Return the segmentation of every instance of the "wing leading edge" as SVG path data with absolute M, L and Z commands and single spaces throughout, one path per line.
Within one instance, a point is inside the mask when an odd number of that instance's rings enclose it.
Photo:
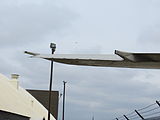
M 133 68 L 145 68 L 156 69 L 160 69 L 160 53 L 132 53 L 115 50 L 115 54 L 111 55 L 107 55 L 103 54 L 104 55 L 88 54 L 51 54 L 41 54 L 29 52 L 25 51 L 25 53 L 32 55 L 32 57 L 43 58 L 43 59 L 52 60 L 56 62 L 67 64 L 76 65 L 94 66 L 109 67 L 116 67 Z

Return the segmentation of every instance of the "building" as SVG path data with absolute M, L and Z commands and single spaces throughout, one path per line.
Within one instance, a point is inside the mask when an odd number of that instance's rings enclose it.
M 47 120 L 48 114 L 48 110 L 34 97 L 28 92 L 24 89 L 19 86 L 18 75 L 14 74 L 13 74 L 11 79 L 9 79 L 3 75 L 1 73 L 0 76 L 0 119 L 7 120 L 45 120 L 43 119 Z M 56 120 L 55 118 L 51 113 L 51 120 Z M 41 91 L 39 92 L 44 94 L 44 92 Z M 57 95 L 57 100 L 55 101 L 58 101 L 58 96 Z M 57 103 L 56 107 L 57 106 L 58 106 L 58 102 Z M 58 112 L 58 107 L 55 109 L 57 109 Z

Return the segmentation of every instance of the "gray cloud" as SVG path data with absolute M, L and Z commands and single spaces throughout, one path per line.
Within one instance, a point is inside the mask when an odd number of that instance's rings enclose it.
M 35 42 L 41 42 L 45 39 L 47 35 L 52 34 L 56 36 L 55 34 L 58 34 L 59 31 L 63 31 L 64 27 L 70 26 L 72 19 L 74 19 L 74 13 L 72 12 L 68 9 L 67 8 L 58 6 L 56 3 L 49 0 L 46 0 L 41 3 L 31 2 L 26 2 L 27 4 L 22 3 L 19 1 L 15 4 L 11 5 L 6 2 L 1 1 L 0 8 L 0 14 L 1 18 L 0 23 L 0 39 L 1 47 L 6 46 L 4 47 L 12 45 L 16 46 L 20 44 L 25 44 L 23 45 L 29 44 L 30 46 L 30 41 Z
M 158 1 L 135 0 L 131 1 L 121 0 L 109 1 L 101 0 L 97 2 L 88 0 L 76 1 L 72 0 L 66 1 L 36 0 L 35 1 L 29 0 L 25 1 L 17 0 L 11 0 L 7 1 L 0 1 L 0 46 L 1 50 L 0 63 L 0 71 L 4 74 L 8 76 L 12 73 L 16 73 L 20 74 L 21 85 L 26 88 L 37 89 L 48 89 L 49 73 L 50 62 L 45 60 L 28 58 L 28 56 L 23 54 L 24 49 L 37 52 L 49 53 L 49 42 L 57 42 L 57 49 L 56 53 L 94 53 L 98 54 L 105 53 L 113 53 L 114 49 L 120 49 L 130 51 L 136 51 L 140 52 L 150 49 L 150 51 L 159 50 L 159 46 L 154 44 L 159 42 L 159 18 L 158 7 L 160 2 Z M 135 109 L 143 107 L 159 99 L 159 77 L 159 71 L 157 70 L 125 69 L 94 67 L 72 66 L 55 63 L 54 81 L 53 84 L 54 90 L 62 91 L 62 82 L 63 80 L 67 81 L 67 93 L 66 118 L 70 120 L 90 119 L 94 113 L 96 119 L 111 119 Z M 149 47 L 151 43 L 153 47 Z
M 99 118 L 105 119 L 107 113 L 108 118 L 112 119 L 115 113 L 121 114 L 128 113 L 128 111 L 133 110 L 151 103 L 159 96 L 157 92 L 159 88 L 147 82 L 147 79 L 151 79 L 148 77 L 151 76 L 149 70 L 145 70 L 148 74 L 144 74 L 144 70 L 120 69 L 98 68 L 94 67 L 90 68 L 86 67 L 79 67 L 65 66 L 65 64 L 61 71 L 55 73 L 60 74 L 55 76 L 61 76 L 61 77 L 56 79 L 62 80 L 61 79 L 71 78 L 68 81 L 68 91 L 67 89 L 68 94 L 67 99 L 70 102 L 67 104 L 74 104 L 75 108 L 72 109 L 79 109 L 79 111 L 86 111 L 89 115 L 92 111 L 93 112 L 97 113 Z M 142 74 L 146 81 L 141 81 L 141 76 Z M 78 119 L 85 119 L 86 115 L 85 117 L 81 116 L 81 118 L 75 118 Z M 65 74 L 62 75 L 62 73 L 67 73 Z M 101 116 L 102 112 L 104 114 Z M 82 107 L 77 107 L 80 106 Z M 88 108 L 87 110 L 85 109 Z
M 145 30 L 143 31 L 139 38 L 140 42 L 144 43 L 145 44 L 158 45 L 156 44 L 160 43 L 160 24 L 156 24 L 155 26 L 150 26 Z

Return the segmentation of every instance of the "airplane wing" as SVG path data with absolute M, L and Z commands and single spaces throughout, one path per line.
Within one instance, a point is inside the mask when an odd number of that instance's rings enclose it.
M 35 53 L 26 51 L 24 51 L 24 53 L 35 56 L 37 55 L 41 55 L 39 53 Z
M 94 66 L 109 67 L 116 67 L 133 68 L 145 68 L 156 69 L 160 69 L 160 53 L 132 53 L 115 50 L 115 54 L 111 55 L 106 54 L 98 54 L 100 55 L 94 54 L 52 54 L 41 54 L 29 52 L 26 51 L 25 53 L 32 55 L 32 57 L 43 58 L 43 59 L 52 60 L 56 62 L 67 64 L 76 65 Z

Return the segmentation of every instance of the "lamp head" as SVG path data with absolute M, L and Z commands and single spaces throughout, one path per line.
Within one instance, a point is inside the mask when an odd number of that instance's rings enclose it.
M 50 48 L 52 49 L 56 49 L 56 44 L 54 43 L 50 43 Z

